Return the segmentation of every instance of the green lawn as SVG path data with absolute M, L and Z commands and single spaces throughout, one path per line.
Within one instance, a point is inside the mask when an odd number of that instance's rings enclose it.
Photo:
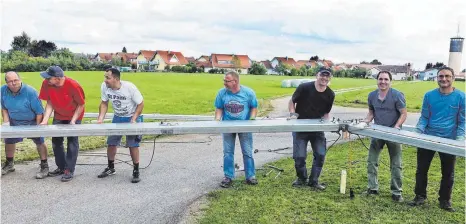
M 277 177 L 275 171 L 266 177 L 262 176 L 267 171 L 258 171 L 257 175 L 259 183 L 257 186 L 249 186 L 242 183 L 243 177 L 238 178 L 231 189 L 224 189 L 215 191 L 208 194 L 209 206 L 202 211 L 204 215 L 198 218 L 200 223 L 358 223 L 464 223 L 465 217 L 465 163 L 464 158 L 458 158 L 456 163 L 455 182 L 452 198 L 453 206 L 457 211 L 453 213 L 446 212 L 438 208 L 438 192 L 441 175 L 439 157 L 435 155 L 429 172 L 428 201 L 427 205 L 416 208 L 409 207 L 406 202 L 414 198 L 415 173 L 416 169 L 416 150 L 411 147 L 404 147 L 403 156 L 403 195 L 406 201 L 398 205 L 391 200 L 390 183 L 389 159 L 387 150 L 382 151 L 379 172 L 380 195 L 368 197 L 361 194 L 367 187 L 367 173 L 366 168 L 367 150 L 357 141 L 334 146 L 328 151 L 325 167 L 320 180 L 327 184 L 327 189 L 322 192 L 313 191 L 308 188 L 297 189 L 290 186 L 295 177 L 294 164 L 292 158 L 286 158 L 270 164 L 285 169 L 284 173 Z M 344 195 L 339 193 L 340 172 L 344 169 L 348 171 L 348 186 L 355 189 L 355 198 L 351 200 L 348 192 Z M 312 155 L 307 159 L 308 169 L 312 163 Z M 352 169 L 348 167 L 348 161 L 353 161 Z M 350 148 L 352 160 L 348 160 Z M 254 156 L 259 157 L 260 153 Z
M 438 88 L 438 84 L 435 82 L 396 82 L 392 87 L 404 93 L 406 100 L 408 111 L 413 112 L 420 112 L 422 105 L 422 101 L 425 93 L 433 89 Z M 370 92 L 375 89 L 365 89 L 367 90 L 355 91 L 337 95 L 335 99 L 335 104 L 344 106 L 353 107 L 367 107 L 367 97 Z M 465 91 L 465 82 L 458 82 L 460 81 L 454 83 L 454 86 L 462 91 Z M 374 84 L 377 81 L 373 80 Z
M 122 73 L 122 79 L 131 81 L 139 88 L 145 99 L 145 104 L 144 113 L 185 114 L 202 114 L 214 111 L 213 103 L 215 96 L 219 89 L 223 87 L 223 76 L 219 74 L 188 74 L 166 73 Z M 277 76 L 265 76 L 241 75 L 241 83 L 254 89 L 258 98 L 264 99 L 268 99 L 286 95 L 290 95 L 294 92 L 294 88 L 281 88 L 281 81 L 285 79 L 300 78 L 302 77 Z M 103 81 L 103 76 L 104 72 L 65 72 L 66 75 L 78 81 L 82 86 L 85 92 L 86 98 L 86 111 L 91 112 L 97 112 L 100 101 L 100 86 Z M 336 78 L 332 80 L 332 88 L 337 89 L 370 85 L 374 84 L 373 80 L 341 78 Z M 39 90 L 42 80 L 38 72 L 21 73 L 22 80 Z

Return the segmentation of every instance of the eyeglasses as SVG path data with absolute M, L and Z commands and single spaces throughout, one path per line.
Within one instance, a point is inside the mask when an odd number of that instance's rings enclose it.
M 5 83 L 10 84 L 15 83 L 21 81 L 18 79 L 13 79 L 15 80 L 8 81 Z
M 229 83 L 234 81 L 236 80 L 224 80 L 223 79 L 224 83 Z
M 377 80 L 382 81 L 389 81 L 391 79 L 385 78 L 380 78 Z
M 438 78 L 442 79 L 446 78 L 444 79 L 449 79 L 453 77 L 450 75 L 438 75 Z

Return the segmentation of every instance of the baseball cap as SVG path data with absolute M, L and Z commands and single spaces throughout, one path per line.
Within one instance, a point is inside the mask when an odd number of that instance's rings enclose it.
M 325 74 L 329 76 L 333 75 L 332 74 L 330 69 L 325 67 L 321 67 L 319 70 L 319 73 L 324 74 L 325 76 Z
M 41 76 L 46 79 L 53 77 L 64 77 L 64 73 L 62 69 L 58 66 L 51 66 L 45 71 L 40 73 Z

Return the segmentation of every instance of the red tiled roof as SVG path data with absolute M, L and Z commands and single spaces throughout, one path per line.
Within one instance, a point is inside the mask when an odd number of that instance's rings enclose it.
M 106 61 L 111 61 L 113 57 L 114 54 L 112 53 L 97 53 L 96 57 L 99 56 L 101 60 Z
M 291 66 L 295 66 L 296 62 L 293 58 L 285 57 L 273 57 L 275 58 L 271 60 L 273 60 L 276 59 L 283 64 L 287 64 Z
M 206 61 L 210 61 L 210 57 L 205 55 L 203 55 L 199 57 L 196 61 L 199 61 L 201 59 L 205 59 Z
M 186 59 L 189 63 L 192 62 L 194 63 L 196 60 L 194 57 L 185 57 Z
M 222 54 L 212 54 L 211 56 L 211 60 L 212 64 L 214 67 L 225 68 L 234 68 L 235 66 L 233 63 L 233 58 L 236 57 L 237 57 L 240 63 L 240 68 L 246 68 L 246 69 L 251 67 L 251 65 L 249 57 L 246 55 L 242 55 Z M 226 64 L 219 64 L 218 61 L 227 61 L 230 63 Z
M 151 59 L 155 54 L 156 51 L 146 50 L 140 50 L 138 55 L 144 54 L 143 55 L 147 61 L 151 60 Z
M 155 56 L 157 53 L 163 59 L 166 64 L 171 65 L 184 65 L 188 64 L 188 62 L 181 52 L 169 51 L 165 51 L 157 50 L 153 57 L 152 56 L 151 61 Z M 178 59 L 177 62 L 170 62 L 173 57 L 175 57 Z
M 298 60 L 295 65 L 295 67 L 299 69 L 300 68 L 303 66 L 308 65 L 310 66 L 310 62 L 307 60 Z
M 273 69 L 273 68 L 270 61 L 268 60 L 264 61 L 259 62 L 262 63 L 265 67 L 267 69 Z
M 195 63 L 196 67 L 200 67 L 203 66 L 205 68 L 213 68 L 212 63 L 209 61 L 204 62 L 196 61 Z
M 331 67 L 335 64 L 330 60 L 323 60 L 324 64 L 328 65 L 327 66 L 327 67 Z

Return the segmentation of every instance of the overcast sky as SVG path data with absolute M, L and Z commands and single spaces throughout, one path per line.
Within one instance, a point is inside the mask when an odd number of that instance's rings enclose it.
M 293 57 L 297 60 L 306 60 L 314 55 L 337 62 L 358 63 L 363 60 L 369 61 L 375 58 L 386 64 L 403 64 L 411 61 L 416 69 L 424 68 L 426 63 L 440 61 L 448 64 L 449 38 L 457 35 L 457 26 L 460 21 L 460 35 L 466 37 L 466 0 L 392 0 L 388 1 L 362 0 L 328 0 L 324 1 L 304 0 L 257 1 L 251 0 L 200 0 L 194 1 L 180 0 L 2 0 L 1 37 L 1 50 L 8 50 L 13 37 L 24 31 L 34 39 L 44 39 L 55 42 L 57 46 L 70 48 L 74 52 L 92 53 L 103 52 L 119 52 L 125 45 L 129 52 L 137 52 L 142 49 L 151 50 L 166 50 L 181 51 L 186 56 L 198 57 L 203 54 L 222 53 L 248 54 L 252 60 L 264 60 L 279 56 Z M 466 68 L 466 54 L 463 53 L 462 68 Z

